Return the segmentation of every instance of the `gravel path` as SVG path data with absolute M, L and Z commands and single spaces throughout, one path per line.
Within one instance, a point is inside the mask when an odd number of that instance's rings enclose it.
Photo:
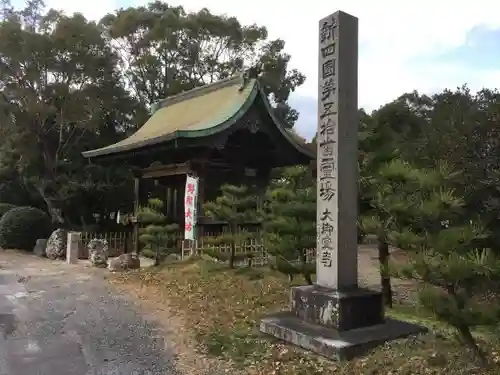
M 140 375 L 179 375 L 173 363 L 174 355 L 166 346 L 161 334 L 154 324 L 145 320 L 137 311 L 134 303 L 112 293 L 101 273 L 78 265 L 68 265 L 62 262 L 54 262 L 15 252 L 0 251 L 0 375 Z

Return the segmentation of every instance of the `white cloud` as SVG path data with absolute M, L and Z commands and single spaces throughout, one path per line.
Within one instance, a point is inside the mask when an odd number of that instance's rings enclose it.
M 216 13 L 225 13 L 236 16 L 243 23 L 256 23 L 267 26 L 271 37 L 280 37 L 286 41 L 288 51 L 292 56 L 293 66 L 305 73 L 308 79 L 296 94 L 303 96 L 316 96 L 317 62 L 317 33 L 319 19 L 339 9 L 359 17 L 361 54 L 359 64 L 360 78 L 360 105 L 370 108 L 376 107 L 410 90 L 416 89 L 427 91 L 443 87 L 455 87 L 467 82 L 474 88 L 484 84 L 500 86 L 500 69 L 491 76 L 484 72 L 467 71 L 458 67 L 426 66 L 412 66 L 409 61 L 421 55 L 430 55 L 455 48 L 465 43 L 467 33 L 477 25 L 492 28 L 500 27 L 500 3 L 493 0 L 479 0 L 457 4 L 449 0 L 423 0 L 416 2 L 404 2 L 396 0 L 369 1 L 365 0 L 337 0 L 332 8 L 322 0 L 310 0 L 303 2 L 283 2 L 264 0 L 255 0 L 248 2 L 220 0 L 182 0 L 168 2 L 172 4 L 182 4 L 186 9 L 195 10 L 205 7 Z
M 241 1 L 215 0 L 170 0 L 170 5 L 182 5 L 188 10 L 198 10 L 205 6 L 215 13 L 224 13 L 237 17 L 243 24 L 254 23 L 267 26 L 272 38 L 280 37 L 286 41 L 286 49 L 292 56 L 292 65 L 306 74 L 308 80 L 293 96 L 316 97 L 317 61 L 317 32 L 319 19 L 339 9 L 359 17 L 361 52 L 359 66 L 359 104 L 368 109 L 373 109 L 405 92 L 415 89 L 426 92 L 448 87 L 453 88 L 467 82 L 473 90 L 485 86 L 491 87 L 500 86 L 500 71 L 472 71 L 460 66 L 420 65 L 410 64 L 411 60 L 424 55 L 429 56 L 447 51 L 464 44 L 468 32 L 478 25 L 488 28 L 500 28 L 500 3 L 494 0 L 479 0 L 457 3 L 450 0 L 422 0 L 415 2 L 392 0 L 369 1 L 365 0 L 338 0 L 330 6 L 322 0 L 310 0 L 303 2 L 286 2 L 263 0 Z M 79 11 L 94 19 L 118 6 L 116 0 L 89 0 L 82 2 L 74 2 L 59 0 L 49 0 L 47 5 L 71 11 Z M 147 2 L 135 0 L 134 5 L 143 4 Z
M 97 20 L 106 14 L 120 8 L 119 1 L 115 0 L 87 0 L 81 1 L 59 0 L 45 0 L 47 8 L 51 8 L 64 11 L 65 13 L 70 14 L 77 12 L 85 15 L 89 19 Z

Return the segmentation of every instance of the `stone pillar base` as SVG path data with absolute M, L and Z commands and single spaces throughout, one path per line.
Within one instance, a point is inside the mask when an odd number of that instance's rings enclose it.
M 315 285 L 291 288 L 291 302 L 292 308 L 290 312 L 283 312 L 263 318 L 260 323 L 260 331 L 331 359 L 350 359 L 385 342 L 415 334 L 426 332 L 426 328 L 416 325 L 384 317 L 384 309 L 382 296 L 380 292 L 360 288 L 350 291 L 339 291 Z
M 376 325 L 384 323 L 384 306 L 381 292 L 358 288 L 354 290 L 341 292 L 334 289 L 327 288 L 316 285 L 308 285 L 291 288 L 291 296 L 292 314 L 307 322 L 341 330 L 348 330 Z

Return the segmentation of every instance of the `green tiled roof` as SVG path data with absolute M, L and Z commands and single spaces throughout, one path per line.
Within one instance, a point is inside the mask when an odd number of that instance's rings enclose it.
M 252 104 L 256 96 L 262 93 L 257 80 L 251 79 L 244 83 L 242 76 L 236 76 L 221 81 L 185 92 L 168 98 L 158 103 L 150 119 L 135 133 L 129 137 L 117 143 L 99 149 L 83 152 L 84 157 L 94 157 L 115 154 L 165 142 L 177 138 L 185 138 L 202 137 L 216 133 L 227 128 L 239 120 Z M 301 148 L 296 139 L 278 123 L 277 125 L 285 137 Z M 306 155 L 309 151 L 306 146 L 303 151 Z

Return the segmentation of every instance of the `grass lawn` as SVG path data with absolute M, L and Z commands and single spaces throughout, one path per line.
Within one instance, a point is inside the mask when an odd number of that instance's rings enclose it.
M 288 375 L 303 374 L 313 375 L 320 374 L 408 374 L 500 374 L 500 341 L 497 335 L 480 333 L 481 343 L 497 363 L 493 369 L 486 371 L 477 367 L 472 358 L 457 342 L 452 331 L 415 308 L 398 306 L 387 313 L 391 316 L 420 323 L 430 327 L 433 333 L 392 342 L 350 362 L 332 362 L 260 334 L 258 330 L 259 318 L 268 313 L 288 309 L 289 284 L 286 278 L 267 270 L 247 269 L 230 270 L 216 263 L 202 260 L 174 264 L 158 269 L 109 276 L 111 282 L 122 288 L 137 288 L 142 298 L 159 306 L 167 303 L 170 311 L 174 311 L 181 316 L 187 329 L 186 335 L 190 335 L 197 344 L 196 353 L 210 357 L 215 357 L 231 366 L 231 373 L 236 374 Z

